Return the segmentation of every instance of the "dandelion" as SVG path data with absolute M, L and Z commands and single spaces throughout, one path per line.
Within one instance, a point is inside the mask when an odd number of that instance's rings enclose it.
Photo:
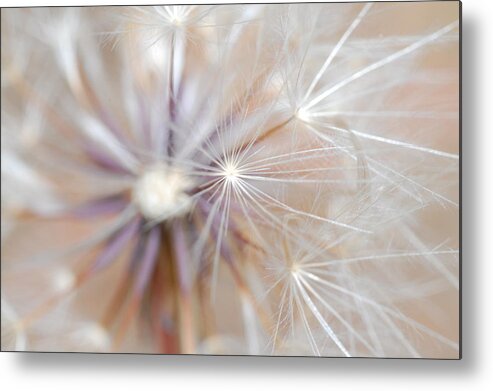
M 70 351 L 401 357 L 458 357 L 458 5 L 454 3 L 353 4 L 315 4 L 5 9 L 2 13 L 2 350 Z

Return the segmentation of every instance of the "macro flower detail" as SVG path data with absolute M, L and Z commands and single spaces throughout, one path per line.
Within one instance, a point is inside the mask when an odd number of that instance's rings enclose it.
M 2 350 L 119 352 L 387 357 L 457 357 L 459 353 L 459 94 L 459 3 L 276 4 L 2 9 Z

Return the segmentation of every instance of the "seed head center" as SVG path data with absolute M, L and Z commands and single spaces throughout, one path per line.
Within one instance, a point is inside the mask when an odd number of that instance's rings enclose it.
M 297 109 L 295 113 L 295 117 L 299 120 L 303 122 L 309 122 L 311 118 L 311 113 L 306 109 L 302 107 L 301 107 Z
M 134 186 L 133 193 L 133 200 L 145 218 L 152 220 L 163 221 L 172 217 L 185 214 L 190 209 L 191 203 L 191 199 L 187 192 L 191 187 L 191 182 L 182 172 L 174 168 L 169 167 L 162 165 L 148 168 L 137 180 Z
M 224 175 L 227 181 L 231 182 L 235 182 L 237 180 L 240 173 L 237 167 L 231 164 L 227 164 L 224 170 Z

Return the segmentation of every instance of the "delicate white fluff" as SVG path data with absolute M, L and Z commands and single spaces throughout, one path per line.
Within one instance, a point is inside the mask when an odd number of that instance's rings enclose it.
M 1 321 L 12 349 L 181 353 L 218 353 L 396 357 L 454 357 L 458 356 L 459 217 L 458 8 L 453 2 L 178 6 L 2 10 L 2 132 L 2 287 L 9 299 L 7 322 Z

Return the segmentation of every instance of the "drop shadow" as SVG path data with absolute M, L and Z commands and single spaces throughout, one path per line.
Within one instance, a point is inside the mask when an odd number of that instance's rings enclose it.
M 479 279 L 478 262 L 480 258 L 478 253 L 479 243 L 478 227 L 476 223 L 479 219 L 478 196 L 480 164 L 479 155 L 475 152 L 480 150 L 477 119 L 479 115 L 479 106 L 477 99 L 479 92 L 479 65 L 481 61 L 478 48 L 479 34 L 478 30 L 479 22 L 469 17 L 463 19 L 462 30 L 462 132 L 461 156 L 462 162 L 461 185 L 461 199 L 462 233 L 461 248 L 462 270 L 462 359 L 464 370 L 473 371 L 477 366 L 479 343 L 477 321 L 478 317 Z

